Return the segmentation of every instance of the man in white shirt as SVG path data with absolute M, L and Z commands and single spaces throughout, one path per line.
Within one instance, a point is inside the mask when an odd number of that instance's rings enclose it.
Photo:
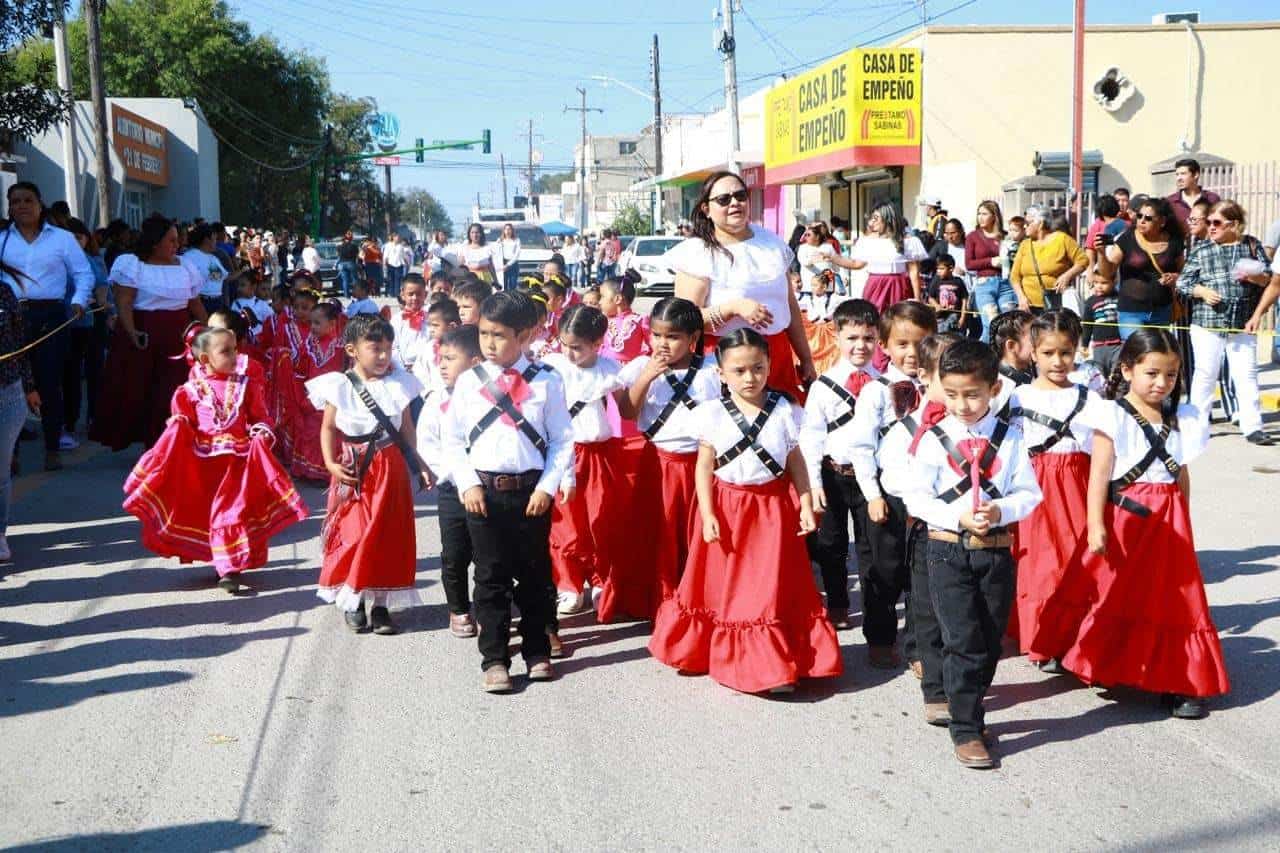
M 406 247 L 398 234 L 393 233 L 383 248 L 383 258 L 386 269 L 387 294 L 398 298 L 402 282 L 407 269 Z
M 311 238 L 306 237 L 304 247 L 301 254 L 303 268 L 314 275 L 318 276 L 321 264 L 320 256 Z

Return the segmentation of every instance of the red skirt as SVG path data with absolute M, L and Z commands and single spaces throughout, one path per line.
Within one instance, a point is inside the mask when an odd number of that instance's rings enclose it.
M 326 482 L 331 476 L 324 464 L 320 436 L 324 412 L 317 409 L 303 396 L 299 404 L 293 412 L 290 419 L 292 426 L 292 456 L 290 464 L 290 471 L 294 477 L 314 482 Z
M 290 479 L 261 439 L 251 439 L 247 456 L 227 454 L 201 458 L 194 453 L 195 433 L 185 420 L 174 420 L 151 449 L 144 453 L 124 484 L 124 509 L 141 520 L 143 546 L 162 557 L 177 557 L 184 563 L 198 561 L 211 562 L 220 575 L 257 568 L 267 563 L 269 539 L 289 526 L 308 517 L 309 511 Z
M 1230 687 L 1217 631 L 1210 614 L 1194 543 L 1187 502 L 1176 484 L 1137 483 L 1123 491 L 1126 496 L 1151 509 L 1151 515 L 1143 517 L 1109 504 L 1106 517 L 1108 540 L 1105 570 L 1100 573 L 1099 600 L 1082 624 L 1076 644 L 1062 660 L 1063 666 L 1087 682 L 1108 685 L 1126 685 L 1150 692 L 1205 697 L 1227 693 Z
M 190 319 L 186 308 L 169 311 L 134 310 L 135 328 L 149 335 L 148 349 L 139 350 L 127 336 L 122 325 L 118 323 L 112 337 L 102 375 L 114 380 L 110 394 L 102 395 L 89 437 L 117 452 L 136 442 L 149 446 L 155 443 L 166 429 L 173 394 L 187 379 L 189 368 L 183 357 L 183 333 Z
M 357 610 L 366 598 L 395 610 L 420 603 L 415 589 L 416 557 L 415 517 L 412 488 L 406 461 L 394 444 L 388 444 L 377 450 L 364 476 L 358 491 L 333 481 L 328 492 L 327 514 L 322 531 L 323 556 L 318 591 L 320 597 L 346 611 Z M 355 465 L 357 449 L 362 455 L 367 445 L 343 443 L 344 464 Z
M 863 298 L 873 303 L 879 312 L 883 313 L 887 308 L 899 302 L 913 298 L 914 294 L 909 277 L 905 272 L 896 274 L 872 274 L 867 277 L 863 292 Z
M 1038 660 L 1061 659 L 1075 643 L 1080 627 L 1097 600 L 1103 561 L 1089 552 L 1087 538 L 1087 489 L 1091 457 L 1081 452 L 1065 454 L 1043 453 L 1032 458 L 1032 464 L 1045 499 L 1028 517 L 1016 524 L 1014 555 L 1017 559 L 1016 620 L 1010 620 L 1021 651 Z
M 629 517 L 629 496 L 621 490 L 618 476 L 620 440 L 613 439 L 602 442 L 575 445 L 575 471 L 577 490 L 574 499 L 566 506 L 557 501 L 553 504 L 550 543 L 553 580 L 558 590 L 580 593 L 588 582 L 595 587 L 603 586 L 612 565 L 612 532 Z
M 269 387 L 268 407 L 274 423 L 277 440 L 275 448 L 277 454 L 286 465 L 291 465 L 295 453 L 298 424 L 306 406 L 312 408 L 305 394 L 305 388 L 295 376 L 293 361 L 287 348 L 278 348 L 272 353 Z
M 688 554 L 688 544 L 698 522 L 694 476 L 697 453 L 679 454 L 662 451 L 645 441 L 641 450 L 623 445 L 624 465 L 634 465 L 631 506 L 635 508 L 628 519 L 627 534 L 631 540 L 618 543 L 619 554 L 605 583 L 597 608 L 597 620 L 606 623 L 621 616 L 643 619 L 653 619 L 662 601 L 674 595 Z
M 752 693 L 794 683 L 800 678 L 837 676 L 844 670 L 839 645 L 814 582 L 803 536 L 798 536 L 799 514 L 787 479 L 756 486 L 731 485 L 716 479 L 714 489 L 715 512 L 722 528 L 719 542 L 706 543 L 699 529 L 694 537 L 686 569 L 675 597 L 662 602 L 648 649 L 658 660 L 689 673 L 708 673 L 715 681 L 732 689 Z
M 802 405 L 805 401 L 805 391 L 801 384 L 795 353 L 786 330 L 765 337 L 769 347 L 770 369 L 766 384 L 771 388 L 783 392 Z M 708 333 L 704 338 L 704 352 L 714 353 L 719 337 Z

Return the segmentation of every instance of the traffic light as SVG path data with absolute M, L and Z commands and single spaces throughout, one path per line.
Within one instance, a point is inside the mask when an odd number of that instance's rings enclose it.
M 482 153 L 488 154 L 491 153 L 491 131 L 485 128 L 482 132 Z
M 415 161 L 418 163 L 424 163 L 424 153 L 423 149 L 424 145 L 424 138 L 417 138 L 415 141 Z

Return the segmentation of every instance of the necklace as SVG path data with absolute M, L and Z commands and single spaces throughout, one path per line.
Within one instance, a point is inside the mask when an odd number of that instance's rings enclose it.
M 211 409 L 214 432 L 227 432 L 236 419 L 244 399 L 247 385 L 247 356 L 242 354 L 237 356 L 235 372 L 226 378 L 223 397 L 219 397 L 210 380 L 212 374 L 205 368 L 199 365 L 193 373 L 192 382 L 197 390 L 198 401 L 207 405 Z

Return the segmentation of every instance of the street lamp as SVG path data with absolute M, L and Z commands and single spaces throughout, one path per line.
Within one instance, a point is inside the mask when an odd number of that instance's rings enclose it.
M 652 103 L 655 99 L 654 96 L 633 85 L 619 79 L 604 75 L 590 75 L 590 79 L 600 82 L 606 87 L 611 83 L 616 84 L 646 99 Z

